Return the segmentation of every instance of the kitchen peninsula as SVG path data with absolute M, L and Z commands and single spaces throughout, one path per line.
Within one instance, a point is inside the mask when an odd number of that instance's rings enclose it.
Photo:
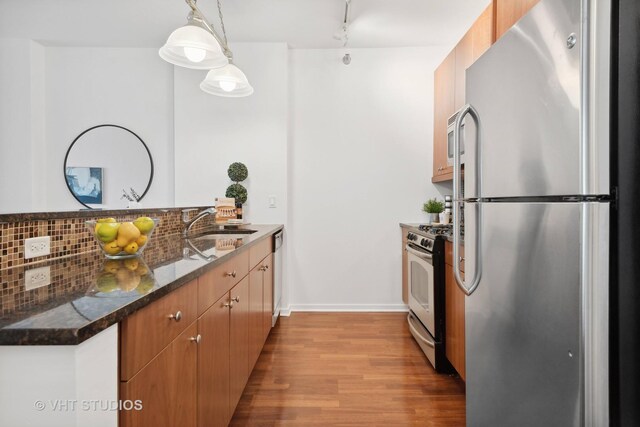
M 97 251 L 46 261 L 36 266 L 56 272 L 63 268 L 64 274 L 52 274 L 51 285 L 43 289 L 54 296 L 42 304 L 24 279 L 27 267 L 21 266 L 2 271 L 3 292 L 27 297 L 11 309 L 4 307 L 0 325 L 0 363 L 3 379 L 0 393 L 2 425 L 123 425 L 143 425 L 159 416 L 172 418 L 176 425 L 195 425 L 196 418 L 211 416 L 209 425 L 227 424 L 272 326 L 273 264 L 273 235 L 283 229 L 282 225 L 251 225 L 231 230 L 200 232 L 195 238 L 183 239 L 178 235 L 161 235 L 154 239 L 136 267 L 143 265 L 153 271 L 153 287 L 102 292 L 98 278 L 103 270 L 114 264 Z M 173 379 L 182 392 L 172 396 L 172 404 L 162 400 L 155 384 L 173 384 Z M 201 384 L 219 384 L 225 380 L 231 385 L 227 394 L 218 389 L 200 389 Z M 218 404 L 228 402 L 224 411 L 205 405 L 206 400 Z M 221 352 L 228 355 L 226 364 L 219 364 Z M 197 381 L 208 376 L 216 381 Z M 205 393 L 212 393 L 211 399 L 205 399 Z M 9 285 L 24 288 L 10 290 Z

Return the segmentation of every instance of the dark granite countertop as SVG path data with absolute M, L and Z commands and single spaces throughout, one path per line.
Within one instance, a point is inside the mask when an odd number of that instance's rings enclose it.
M 0 345 L 77 345 L 122 320 L 129 315 L 189 282 L 223 262 L 282 229 L 283 225 L 247 225 L 239 229 L 257 230 L 251 234 L 240 234 L 226 229 L 224 235 L 216 239 L 211 235 L 196 236 L 188 241 L 177 235 L 152 239 L 140 259 L 111 261 L 105 258 L 102 253 L 96 251 L 76 256 L 60 258 L 26 267 L 17 267 L 0 272 Z M 42 287 L 30 286 L 25 278 L 31 270 L 44 268 L 50 272 L 51 284 Z

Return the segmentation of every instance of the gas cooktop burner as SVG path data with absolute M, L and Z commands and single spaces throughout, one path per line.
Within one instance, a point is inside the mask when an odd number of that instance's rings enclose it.
M 419 229 L 433 235 L 438 236 L 451 236 L 453 230 L 451 224 L 445 224 L 441 225 L 419 225 Z

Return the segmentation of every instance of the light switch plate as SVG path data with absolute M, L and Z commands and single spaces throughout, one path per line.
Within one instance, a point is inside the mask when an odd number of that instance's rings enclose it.
M 25 287 L 26 291 L 50 285 L 51 281 L 51 275 L 49 265 L 44 267 L 36 268 L 25 271 Z
M 50 236 L 43 236 L 45 237 L 40 237 L 25 239 L 24 256 L 25 259 L 29 259 L 37 257 L 45 256 L 50 254 Z
M 268 204 L 269 208 L 275 208 L 276 206 L 276 197 L 275 195 L 272 195 L 268 196 Z

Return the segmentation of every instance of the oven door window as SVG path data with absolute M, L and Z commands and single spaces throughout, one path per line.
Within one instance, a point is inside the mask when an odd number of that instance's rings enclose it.
M 435 331 L 434 326 L 435 322 L 434 301 L 434 279 L 433 266 L 429 261 L 410 255 L 409 269 L 410 279 L 410 290 L 411 296 L 410 307 L 427 328 L 432 335 Z

